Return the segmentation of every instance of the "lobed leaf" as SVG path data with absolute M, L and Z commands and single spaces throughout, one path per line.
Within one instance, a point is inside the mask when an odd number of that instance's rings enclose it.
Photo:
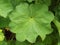
M 11 31 L 14 33 L 16 33 L 16 36 L 17 40 L 22 42 L 23 41 L 27 40 L 32 43 L 34 43 L 36 39 L 36 38 L 38 35 L 41 36 L 42 40 L 44 40 L 47 33 L 48 34 L 52 33 L 52 31 L 53 31 L 50 24 L 51 22 L 54 18 L 53 14 L 49 11 L 48 12 L 48 7 L 47 6 L 43 4 L 44 5 L 37 4 L 33 4 L 29 6 L 27 3 L 22 3 L 15 8 L 17 9 L 13 11 L 10 15 L 11 16 L 9 16 L 11 21 L 10 24 Z
M 0 0 L 0 16 L 7 17 L 8 13 L 12 11 L 12 6 L 10 2 L 10 0 Z

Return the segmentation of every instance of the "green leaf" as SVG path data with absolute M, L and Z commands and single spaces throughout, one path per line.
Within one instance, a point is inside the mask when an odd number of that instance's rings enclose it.
M 55 12 L 55 17 L 60 23 L 60 2 L 55 8 L 54 10 Z
M 16 41 L 16 45 L 29 45 L 31 44 L 27 41 L 22 42 Z
M 58 39 L 58 45 L 60 45 L 60 36 Z
M 6 17 L 11 10 L 12 12 L 12 5 L 10 4 L 10 0 L 0 0 L 0 16 Z
M 60 36 L 60 22 L 56 19 L 53 20 L 53 21 L 56 26 L 58 30 Z
M 5 37 L 2 31 L 2 29 L 0 29 L 0 42 L 4 40 Z
M 0 33 L 0 41 L 3 41 L 4 39 L 5 38 L 3 33 Z
M 60 45 L 60 42 L 57 44 Z
M 7 45 L 7 42 L 3 41 L 1 43 L 0 41 L 0 45 Z
M 3 28 L 8 27 L 10 21 L 8 17 L 6 18 L 0 16 L 0 28 Z
M 51 4 L 51 0 L 36 0 L 34 1 L 41 4 L 46 4 L 44 5 L 50 6 Z
M 11 0 L 11 2 L 14 8 L 21 3 L 27 0 Z
M 28 2 L 32 2 L 34 0 L 27 0 Z
M 52 5 L 51 4 L 51 0 L 43 0 L 43 4 L 44 3 L 48 6 Z
M 7 45 L 16 45 L 15 42 L 17 41 L 13 40 L 9 40 L 8 42 L 7 40 Z
M 46 35 L 46 34 L 50 34 L 53 30 L 51 28 L 51 24 L 50 26 L 51 21 L 55 18 L 54 17 L 52 13 L 48 11 L 48 7 L 46 5 L 42 5 L 38 4 L 37 5 L 33 4 L 29 6 L 27 3 L 22 3 L 15 8 L 17 9 L 13 11 L 11 15 L 10 13 L 10 17 L 9 15 L 11 21 L 10 24 L 11 31 L 14 33 L 16 33 L 16 36 L 17 40 L 22 42 L 23 41 L 27 40 L 32 43 L 34 43 L 36 39 L 36 38 L 38 35 L 41 36 L 42 40 L 44 40 Z
M 56 26 L 58 30 L 60 36 L 60 2 L 56 7 L 54 11 L 55 11 L 55 17 L 54 21 L 53 21 Z

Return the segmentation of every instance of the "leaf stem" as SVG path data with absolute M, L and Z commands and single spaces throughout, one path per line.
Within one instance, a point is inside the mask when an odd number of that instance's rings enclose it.
M 59 32 L 60 35 L 60 22 L 56 19 L 54 19 L 53 22 L 56 26 Z

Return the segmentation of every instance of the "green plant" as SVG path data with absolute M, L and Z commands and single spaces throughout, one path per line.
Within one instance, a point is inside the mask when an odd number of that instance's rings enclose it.
M 0 36 L 1 34 L 0 39 L 0 45 L 60 45 L 60 1 L 59 0 L 55 1 L 57 0 L 0 0 Z

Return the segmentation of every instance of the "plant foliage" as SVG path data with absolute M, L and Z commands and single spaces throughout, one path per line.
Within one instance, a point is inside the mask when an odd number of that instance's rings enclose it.
M 0 0 L 0 45 L 60 45 L 60 1 L 59 0 L 55 1 L 57 0 Z

